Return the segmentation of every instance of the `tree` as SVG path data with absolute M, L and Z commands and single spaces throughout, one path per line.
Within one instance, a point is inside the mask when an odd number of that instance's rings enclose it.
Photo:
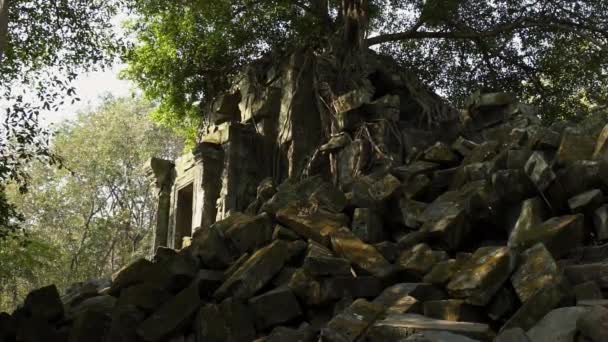
M 0 110 L 0 176 L 0 194 L 4 192 L 5 183 L 16 180 L 24 191 L 28 184 L 27 165 L 35 159 L 41 159 L 52 164 L 58 161 L 56 157 L 49 153 L 48 144 L 50 136 L 39 120 L 40 113 L 45 110 L 57 110 L 64 102 L 77 101 L 77 95 L 71 83 L 79 73 L 103 67 L 112 61 L 121 44 L 113 32 L 111 20 L 118 10 L 121 0 L 58 1 L 38 0 L 0 0 Z M 0 203 L 0 216 L 13 212 L 15 208 L 5 207 L 6 203 Z
M 154 227 L 155 201 L 153 190 L 143 168 L 145 162 L 151 155 L 173 159 L 182 149 L 182 143 L 166 129 L 159 128 L 148 119 L 151 104 L 138 100 L 107 98 L 102 106 L 94 111 L 81 114 L 73 121 L 63 123 L 56 132 L 53 142 L 53 152 L 61 155 L 65 168 L 59 169 L 44 163 L 35 163 L 29 171 L 31 175 L 30 191 L 23 195 L 11 186 L 10 197 L 25 219 L 22 225 L 27 243 L 20 253 L 16 251 L 18 239 L 0 240 L 0 274 L 0 284 L 21 284 L 18 290 L 19 297 L 36 286 L 41 286 L 40 282 L 55 283 L 63 289 L 74 282 L 108 275 L 137 256 L 147 255 L 151 248 L 151 240 Z M 16 264 L 20 259 L 6 265 L 2 260 L 3 254 L 8 258 L 18 254 L 29 255 L 32 248 L 53 251 L 53 258 L 43 258 L 30 266 L 31 274 L 27 277 L 15 271 L 24 267 Z
M 296 48 L 308 47 L 318 53 L 349 54 L 371 48 L 393 57 L 429 85 L 458 105 L 464 103 L 465 98 L 478 89 L 512 91 L 529 102 L 541 106 L 541 113 L 548 119 L 583 117 L 590 107 L 607 104 L 608 96 L 603 80 L 607 71 L 608 21 L 608 3 L 601 0 L 492 0 L 299 0 L 295 1 L 277 0 L 233 0 L 174 2 L 151 0 L 135 0 L 133 7 L 140 17 L 129 29 L 138 39 L 125 58 L 129 64 L 126 76 L 136 81 L 144 90 L 147 96 L 161 102 L 156 114 L 157 119 L 172 126 L 187 126 L 200 112 L 200 102 L 208 102 L 227 86 L 229 79 L 245 64 L 263 55 L 269 55 L 277 59 Z

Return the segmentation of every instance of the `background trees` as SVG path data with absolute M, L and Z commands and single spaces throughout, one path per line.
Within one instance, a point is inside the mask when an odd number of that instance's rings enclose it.
M 423 81 L 457 104 L 462 104 L 467 96 L 481 88 L 515 92 L 527 101 L 540 106 L 542 115 L 548 120 L 564 118 L 581 119 L 593 108 L 605 106 L 608 96 L 604 79 L 607 75 L 608 17 L 608 3 L 600 0 L 492 0 L 306 0 L 290 1 L 220 0 L 211 2 L 202 0 L 179 3 L 151 0 L 137 0 L 132 4 L 139 18 L 130 28 L 137 41 L 127 54 L 128 68 L 125 75 L 136 81 L 149 97 L 161 101 L 156 113 L 157 119 L 172 126 L 187 126 L 200 112 L 200 103 L 208 100 L 227 85 L 227 79 L 249 61 L 269 53 L 274 60 L 280 59 L 284 52 L 296 47 L 309 47 L 320 53 L 345 47 L 336 43 L 357 26 L 357 34 L 365 38 L 362 44 L 394 57 Z
M 64 288 L 74 282 L 107 275 L 135 257 L 147 254 L 150 250 L 151 233 L 154 227 L 154 204 L 152 190 L 141 166 L 150 156 L 158 156 L 172 159 L 181 151 L 180 142 L 167 130 L 156 127 L 148 118 L 151 105 L 140 100 L 114 99 L 108 98 L 101 107 L 92 112 L 80 114 L 76 120 L 61 124 L 53 143 L 53 152 L 62 156 L 65 167 L 60 169 L 38 162 L 29 171 L 31 176 L 30 191 L 21 195 L 12 187 L 9 195 L 25 219 L 23 223 L 25 235 L 12 235 L 0 242 L 0 304 L 12 305 L 13 292 L 19 300 L 22 294 L 38 286 L 52 282 Z

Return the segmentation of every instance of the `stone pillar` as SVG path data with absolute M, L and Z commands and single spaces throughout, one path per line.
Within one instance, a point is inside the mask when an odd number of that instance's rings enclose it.
M 154 239 L 153 252 L 158 246 L 168 246 L 169 223 L 170 213 L 171 193 L 174 174 L 174 164 L 170 161 L 157 158 L 151 158 L 145 165 L 146 172 L 151 181 L 156 193 L 157 202 L 156 205 L 156 225 Z
M 197 146 L 193 152 L 196 165 L 196 170 L 194 184 L 194 198 L 195 204 L 193 216 L 193 231 L 207 228 L 215 222 L 217 213 L 217 201 L 220 195 L 222 184 L 221 180 L 224 160 L 224 153 L 220 145 L 206 143 L 202 143 Z

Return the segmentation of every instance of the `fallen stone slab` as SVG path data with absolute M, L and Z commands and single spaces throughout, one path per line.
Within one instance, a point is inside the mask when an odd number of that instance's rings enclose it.
M 386 236 L 383 225 L 382 219 L 379 215 L 376 210 L 365 208 L 357 208 L 354 210 L 351 227 L 352 232 L 360 238 L 364 242 L 373 244 L 381 242 L 385 240 Z
M 532 154 L 526 163 L 524 170 L 532 182 L 534 183 L 538 190 L 542 192 L 546 190 L 557 177 L 552 168 L 551 163 L 547 157 L 541 152 L 536 151 Z
M 441 142 L 437 142 L 437 143 L 430 147 L 425 150 L 422 157 L 426 161 L 436 163 L 449 166 L 458 164 L 460 160 L 459 156 L 447 145 Z
M 45 286 L 29 293 L 24 300 L 23 310 L 29 315 L 47 322 L 53 322 L 62 319 L 64 315 L 64 308 L 57 289 L 55 285 Z
M 529 229 L 514 230 L 511 234 L 509 241 L 511 247 L 519 250 L 528 248 L 540 242 L 550 251 L 554 258 L 559 258 L 575 248 L 582 246 L 585 234 L 584 225 L 584 216 L 580 215 L 571 215 L 552 218 Z
M 276 215 L 279 222 L 295 232 L 302 237 L 306 239 L 311 239 L 322 244 L 326 244 L 330 234 L 335 232 L 342 227 L 347 226 L 348 221 L 345 215 L 332 213 L 321 209 L 310 207 L 308 204 L 301 203 L 293 203 L 289 206 L 278 211 Z
M 191 254 L 199 259 L 206 268 L 213 269 L 225 269 L 234 261 L 234 257 L 230 253 L 228 245 L 218 230 L 211 228 L 207 229 L 200 229 L 194 232 L 192 237 L 190 249 Z
M 137 335 L 146 342 L 157 342 L 164 341 L 182 328 L 190 324 L 192 319 L 200 307 L 202 303 L 199 293 L 199 284 L 196 280 L 170 300 L 164 304 L 137 327 Z
M 589 307 L 587 311 L 580 315 L 576 323 L 576 327 L 584 337 L 588 338 L 593 342 L 608 341 L 608 309 L 600 306 Z
M 351 232 L 347 229 L 341 229 L 331 235 L 331 244 L 334 251 L 337 255 L 349 260 L 356 269 L 364 271 L 369 274 L 382 278 L 388 275 L 393 269 L 392 265 L 371 245 L 363 242 Z
M 393 172 L 399 180 L 406 182 L 416 176 L 421 175 L 429 175 L 436 170 L 440 168 L 440 164 L 424 161 L 419 160 L 410 164 L 406 166 L 401 166 L 394 169 Z
M 352 274 L 350 261 L 346 259 L 327 256 L 306 256 L 302 268 L 311 275 L 314 276 L 347 276 Z
M 285 287 L 273 290 L 252 298 L 249 301 L 249 306 L 254 318 L 255 324 L 258 330 L 261 331 L 274 326 L 289 322 L 299 317 L 302 313 L 300 306 L 295 296 L 289 288 Z
M 564 273 L 567 279 L 574 285 L 580 284 L 591 281 L 595 281 L 598 286 L 603 289 L 608 289 L 608 262 L 600 262 L 596 263 L 577 265 L 569 265 L 564 267 Z
M 445 293 L 439 288 L 431 284 L 423 283 L 400 283 L 385 289 L 373 302 L 384 307 L 384 311 L 388 314 L 422 313 L 422 303 L 426 301 L 438 300 L 442 300 L 446 298 Z
M 577 195 L 573 197 L 568 200 L 568 204 L 571 211 L 576 214 L 585 214 L 591 216 L 592 213 L 603 204 L 604 200 L 604 196 L 601 190 L 597 189 L 593 189 Z
M 533 327 L 526 332 L 532 342 L 574 341 L 577 334 L 577 322 L 582 315 L 589 311 L 587 308 L 579 307 L 565 307 L 563 308 L 555 309 L 546 315 Z
M 403 222 L 407 227 L 414 228 L 419 228 L 423 223 L 421 216 L 428 204 L 423 202 L 408 199 L 404 197 L 400 200 L 399 204 Z
M 532 342 L 526 334 L 524 330 L 520 328 L 514 328 L 503 331 L 496 338 L 494 342 Z
M 433 266 L 439 262 L 444 261 L 449 257 L 445 251 L 434 251 L 427 244 L 422 243 L 417 245 L 406 251 L 402 252 L 397 261 L 397 263 L 405 270 L 418 275 L 422 277 L 430 271 Z
M 328 323 L 326 327 L 321 330 L 320 340 L 331 342 L 354 342 L 364 335 L 368 328 L 382 313 L 382 307 L 376 304 L 371 303 L 364 299 L 357 299 L 345 310 L 341 313 L 337 315 Z
M 105 341 L 120 342 L 128 342 L 137 341 L 136 329 L 145 318 L 145 314 L 133 305 L 123 305 L 112 312 L 110 325 L 106 337 Z
M 273 329 L 269 336 L 265 337 L 260 340 L 256 340 L 256 342 L 281 342 L 285 341 L 302 342 L 312 342 L 315 340 L 316 334 L 313 328 L 307 325 L 304 325 L 297 329 L 285 327 L 280 326 Z
M 438 320 L 415 314 L 405 314 L 401 315 L 393 314 L 373 324 L 367 337 L 370 342 L 396 342 L 401 341 L 405 338 L 416 333 L 431 331 L 442 331 L 465 336 L 482 341 L 492 341 L 494 334 L 490 327 L 485 324 L 465 322 L 457 322 Z
M 563 284 L 554 284 L 539 291 L 538 291 L 523 304 L 510 318 L 502 327 L 501 332 L 513 328 L 520 328 L 524 330 L 528 330 L 534 326 L 537 322 L 553 309 L 557 307 L 562 303 L 567 302 L 569 296 Z
M 196 341 L 215 342 L 249 342 L 255 339 L 256 333 L 251 312 L 241 301 L 229 298 L 218 304 L 208 303 L 200 309 L 196 315 L 193 326 Z
M 483 314 L 479 307 L 472 306 L 466 303 L 462 300 L 457 300 L 452 299 L 448 300 L 426 301 L 423 305 L 423 310 L 424 316 L 436 319 L 459 322 L 478 322 L 483 323 L 484 319 Z
M 556 159 L 558 163 L 563 164 L 570 163 L 579 160 L 588 160 L 592 157 L 596 143 L 592 135 L 571 129 L 566 129 L 562 135 L 562 138 L 557 152 Z
M 411 342 L 479 342 L 479 340 L 475 340 L 462 335 L 458 335 L 453 333 L 441 331 L 428 331 L 424 332 L 420 332 L 410 336 L 402 341 Z
M 595 235 L 598 240 L 608 240 L 608 205 L 603 205 L 595 210 L 593 214 L 593 220 Z
M 509 277 L 515 266 L 515 257 L 507 247 L 482 247 L 476 251 L 468 262 L 463 265 L 459 272 L 452 279 L 446 287 L 451 296 L 463 299 L 470 304 L 483 306 L 489 303 L 492 298 Z
M 223 236 L 231 242 L 232 246 L 241 254 L 252 251 L 265 245 L 271 241 L 273 232 L 272 222 L 267 214 L 263 214 L 256 216 L 249 215 L 237 212 L 232 214 L 225 219 L 214 223 L 213 228 L 222 232 Z
M 603 299 L 603 295 L 601 289 L 595 281 L 590 281 L 573 286 L 573 291 L 575 295 L 578 304 L 582 301 L 589 300 L 598 300 Z
M 550 253 L 542 243 L 540 243 L 523 252 L 520 259 L 519 266 L 513 274 L 511 278 L 511 282 L 516 292 L 522 303 L 524 303 L 538 291 L 552 284 L 558 283 L 562 281 L 561 277 L 561 273 L 555 261 Z
M 75 318 L 72 326 L 70 330 L 68 341 L 71 342 L 83 341 L 100 342 L 105 341 L 106 335 L 110 327 L 111 319 L 109 314 L 97 311 L 86 311 Z
M 238 299 L 247 299 L 253 296 L 269 282 L 283 267 L 289 256 L 288 244 L 282 240 L 278 240 L 265 247 L 257 251 L 252 255 L 228 278 L 224 282 L 216 291 L 213 296 L 215 299 L 223 299 L 232 296 Z

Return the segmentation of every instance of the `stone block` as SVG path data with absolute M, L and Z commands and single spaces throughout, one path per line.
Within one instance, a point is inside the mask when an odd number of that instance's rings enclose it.
M 310 201 L 315 204 L 321 208 L 325 209 L 332 212 L 339 213 L 343 211 L 346 205 L 346 198 L 343 192 L 331 183 L 327 182 L 323 182 L 309 197 Z
M 502 332 L 496 337 L 495 342 L 532 342 L 526 334 L 521 328 L 511 328 L 513 329 L 509 329 Z
M 515 257 L 507 247 L 482 247 L 475 252 L 469 261 L 462 266 L 459 273 L 455 275 L 446 287 L 452 297 L 465 299 L 468 304 L 483 306 L 489 303 L 492 298 L 509 277 L 515 265 Z
M 462 156 L 465 157 L 469 155 L 473 149 L 475 149 L 478 145 L 478 144 L 470 140 L 466 139 L 461 136 L 459 136 L 456 141 L 452 144 L 451 148 Z
M 349 260 L 342 258 L 338 258 L 327 256 L 307 256 L 304 260 L 303 269 L 311 275 L 314 276 L 346 276 L 351 275 L 351 265 Z
M 94 342 L 101 342 L 105 341 L 106 334 L 107 334 L 111 324 L 111 317 L 106 313 L 95 311 L 86 311 L 75 318 L 69 333 L 68 341 L 71 342 L 89 341 Z
M 540 291 L 538 291 L 523 304 L 509 319 L 500 330 L 505 331 L 512 328 L 520 328 L 527 331 L 531 328 L 541 319 L 554 308 L 558 307 L 568 299 L 568 295 L 567 292 L 562 284 L 552 284 L 551 286 L 547 287 Z
M 533 152 L 527 149 L 520 150 L 509 150 L 507 153 L 507 166 L 506 164 L 507 169 L 519 170 L 523 170 L 527 161 L 528 161 Z
M 448 257 L 447 253 L 443 251 L 435 251 L 425 244 L 418 244 L 409 250 L 403 251 L 396 262 L 405 270 L 422 277 L 430 271 L 433 266 L 442 261 L 446 260 Z
M 400 283 L 384 289 L 381 294 L 373 302 L 384 307 L 384 311 L 388 314 L 394 314 L 415 313 L 422 312 L 422 303 L 426 301 L 441 300 L 446 299 L 446 295 L 440 288 L 428 283 Z
M 397 244 L 390 241 L 384 241 L 373 245 L 375 249 L 382 254 L 386 260 L 392 263 L 397 259 L 400 253 L 399 249 L 397 246 Z
M 456 259 L 443 260 L 435 264 L 429 272 L 424 276 L 423 281 L 427 283 L 435 284 L 440 285 L 445 285 L 451 280 L 454 275 L 458 273 L 461 267 L 469 261 L 471 254 L 465 253 L 459 253 Z
M 582 246 L 584 238 L 584 224 L 583 215 L 571 215 L 567 216 L 555 217 L 537 225 L 529 230 L 520 230 L 512 232 L 509 241 L 510 246 L 513 248 L 523 249 L 531 247 L 537 243 L 542 242 L 555 258 L 559 258 L 576 248 Z
M 23 308 L 30 316 L 41 319 L 46 322 L 53 322 L 62 319 L 64 315 L 64 308 L 57 289 L 55 285 L 51 285 L 49 286 L 43 287 L 30 292 L 26 297 L 24 301 Z
M 305 239 L 311 239 L 320 243 L 327 243 L 329 235 L 337 231 L 338 229 L 347 225 L 348 221 L 345 215 L 332 213 L 324 210 L 312 207 L 302 203 L 295 203 L 277 212 L 277 220 L 282 224 L 289 228 Z
M 448 332 L 440 331 L 428 331 L 424 332 L 416 333 L 403 340 L 405 342 L 479 342 L 479 340 L 469 338 L 465 336 Z
M 369 342 L 394 342 L 403 341 L 403 337 L 407 337 L 416 333 L 420 333 L 429 331 L 446 332 L 465 336 L 483 341 L 492 341 L 494 334 L 488 325 L 479 323 L 461 322 L 454 322 L 434 319 L 415 314 L 388 315 L 385 319 L 378 321 L 372 326 L 368 335 Z
M 145 318 L 145 314 L 133 305 L 125 305 L 118 307 L 112 312 L 110 325 L 106 337 L 105 342 L 130 342 L 137 341 L 136 328 Z
M 573 291 L 576 297 L 577 303 L 582 301 L 589 300 L 599 300 L 603 299 L 603 295 L 601 289 L 595 281 L 589 281 L 573 286 Z
M 146 342 L 159 342 L 164 341 L 178 331 L 189 324 L 200 307 L 202 303 L 199 293 L 199 282 L 196 280 L 170 300 L 165 303 L 150 316 L 140 324 L 137 330 L 137 335 Z
M 459 156 L 447 145 L 441 142 L 437 142 L 436 144 L 426 149 L 423 154 L 422 158 L 426 161 L 449 166 L 453 166 L 458 164 L 460 160 Z
M 351 227 L 352 232 L 356 235 L 363 241 L 367 243 L 377 243 L 385 240 L 385 234 L 382 220 L 377 211 L 367 208 L 356 208 L 353 215 Z
M 405 166 L 401 166 L 394 169 L 393 172 L 397 178 L 404 182 L 406 182 L 414 177 L 418 175 L 429 175 L 433 172 L 440 168 L 440 164 L 424 161 L 417 161 Z
M 526 163 L 524 168 L 526 173 L 530 179 L 535 185 L 540 192 L 545 191 L 553 182 L 557 177 L 555 173 L 553 172 L 551 163 L 548 157 L 541 152 L 536 151 L 532 154 Z
M 568 265 L 564 267 L 564 273 L 566 277 L 571 283 L 572 285 L 576 285 L 591 281 L 595 281 L 600 288 L 604 289 L 608 289 L 608 262 L 600 262 L 588 264 L 582 264 Z
M 533 327 L 526 333 L 533 342 L 574 341 L 577 334 L 577 322 L 581 316 L 587 312 L 588 308 L 576 307 L 565 307 L 563 308 L 555 309 L 546 315 Z
M 576 326 L 581 334 L 589 339 L 593 342 L 608 341 L 608 309 L 600 306 L 596 306 L 589 309 L 577 318 Z
M 596 142 L 593 154 L 593 159 L 598 160 L 604 161 L 608 161 L 608 123 L 600 133 Z
M 593 137 L 587 133 L 580 132 L 570 129 L 566 129 L 562 135 L 562 137 L 556 157 L 556 161 L 561 164 L 570 163 L 579 160 L 590 160 L 594 152 L 595 142 Z
M 211 229 L 216 229 L 222 232 L 222 234 L 231 244 L 241 254 L 255 250 L 269 243 L 272 238 L 273 228 L 271 220 L 267 214 L 263 214 L 256 216 L 249 215 L 237 212 L 222 220 L 215 223 Z
M 511 278 L 512 284 L 522 303 L 524 303 L 534 295 L 538 291 L 552 284 L 562 282 L 561 273 L 555 261 L 543 244 L 538 244 L 522 253 L 518 268 L 513 274 Z
M 423 305 L 424 316 L 436 319 L 458 322 L 483 322 L 483 314 L 479 308 L 465 303 L 463 300 L 457 300 L 452 299 L 448 300 L 426 301 Z
M 280 239 L 288 241 L 293 241 L 298 240 L 301 238 L 296 233 L 289 229 L 281 225 L 277 224 L 274 229 L 273 232 L 272 239 L 275 240 Z
M 229 247 L 219 231 L 215 229 L 210 228 L 208 229 L 200 229 L 194 232 L 192 238 L 192 242 L 190 250 L 193 256 L 199 258 L 204 266 L 211 269 L 225 269 L 231 264 L 234 259 L 229 250 Z
M 601 190 L 597 189 L 593 189 L 577 195 L 573 197 L 568 200 L 568 204 L 571 211 L 576 214 L 585 214 L 591 216 L 593 212 L 603 204 L 604 200 L 604 196 Z
M 331 244 L 333 249 L 336 254 L 346 259 L 350 260 L 351 264 L 357 269 L 381 278 L 386 276 L 392 269 L 391 264 L 371 245 L 365 243 L 355 236 L 353 233 L 346 229 L 342 229 L 332 234 L 331 239 Z
M 520 248 L 525 236 L 529 235 L 533 230 L 547 218 L 548 214 L 545 203 L 541 198 L 537 197 L 524 200 L 517 210 L 515 217 L 509 220 L 514 224 L 507 224 L 507 229 L 509 233 L 508 246 L 515 249 Z
M 598 240 L 608 240 L 608 205 L 603 205 L 595 210 L 593 214 L 593 223 L 595 235 Z
M 238 299 L 247 299 L 253 296 L 269 282 L 283 267 L 289 256 L 287 243 L 281 240 L 278 240 L 252 254 L 231 276 L 227 278 L 214 294 L 213 298 L 222 299 L 232 296 Z
M 421 218 L 422 213 L 424 212 L 427 206 L 427 203 L 417 201 L 403 197 L 399 202 L 400 209 L 403 222 L 407 227 L 414 228 L 419 228 L 423 222 Z
M 289 322 L 299 317 L 302 313 L 298 302 L 295 296 L 289 288 L 285 287 L 270 291 L 261 295 L 254 297 L 249 300 L 249 307 L 253 314 L 256 327 L 260 332 L 274 326 Z
M 379 318 L 383 311 L 381 306 L 371 303 L 364 299 L 358 299 L 349 307 L 341 313 L 334 317 L 321 332 L 320 340 L 331 342 L 354 342 L 359 340 L 366 332 L 370 325 Z
M 228 298 L 219 304 L 207 304 L 200 309 L 195 317 L 193 325 L 196 341 L 215 342 L 249 342 L 255 339 L 256 333 L 250 310 L 240 301 L 232 298 Z

